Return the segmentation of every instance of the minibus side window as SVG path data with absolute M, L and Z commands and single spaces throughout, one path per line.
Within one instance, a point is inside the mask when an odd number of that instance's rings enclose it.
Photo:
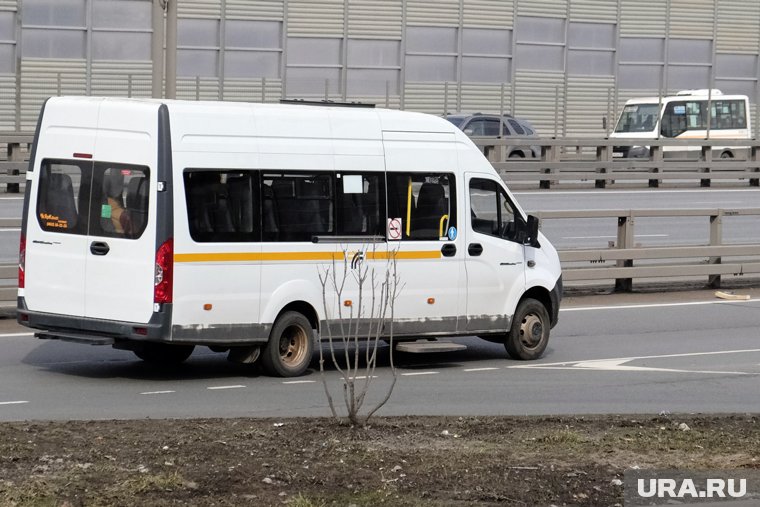
M 343 236 L 383 236 L 385 232 L 385 194 L 382 173 L 337 173 L 336 181 L 337 234 Z
M 40 227 L 45 231 L 72 234 L 86 235 L 88 231 L 88 222 L 92 166 L 92 162 L 44 160 L 41 165 L 37 206 L 37 217 Z
M 401 222 L 402 240 L 446 240 L 450 227 L 456 227 L 456 203 L 455 178 L 453 174 L 445 173 L 387 173 L 388 197 L 388 219 L 397 219 Z
M 254 171 L 228 170 L 197 170 L 189 169 L 183 173 L 189 230 L 192 239 L 197 242 L 251 242 L 260 241 L 258 174 Z
M 514 208 L 504 190 L 493 180 L 474 178 L 470 181 L 469 191 L 470 195 L 471 219 L 473 231 L 510 240 L 514 239 L 515 229 L 515 215 Z
M 268 241 L 311 241 L 314 236 L 335 235 L 335 205 L 334 200 L 335 176 L 331 173 L 305 173 L 290 172 L 286 173 L 263 173 L 261 191 L 263 240 Z
M 133 239 L 139 238 L 145 229 L 147 224 L 149 196 L 149 171 L 147 167 L 122 164 L 116 164 L 96 163 L 93 175 L 93 196 L 90 235 L 118 238 Z

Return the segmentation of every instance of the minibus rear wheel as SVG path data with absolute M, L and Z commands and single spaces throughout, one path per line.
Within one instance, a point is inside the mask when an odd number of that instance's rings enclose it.
M 194 349 L 194 345 L 181 345 L 161 343 L 145 343 L 140 347 L 134 350 L 135 355 L 139 358 L 148 363 L 162 365 L 176 365 L 185 361 L 192 353 Z
M 314 334 L 309 320 L 299 312 L 289 311 L 284 313 L 276 320 L 271 332 L 269 340 L 261 356 L 262 365 L 266 373 L 273 376 L 286 377 L 293 377 L 302 375 L 308 367 L 312 357 L 314 345 Z
M 531 360 L 540 358 L 548 343 L 551 325 L 548 311 L 542 303 L 534 299 L 526 298 L 520 302 L 515 313 L 508 336 L 505 342 L 505 347 L 510 357 L 519 360 Z

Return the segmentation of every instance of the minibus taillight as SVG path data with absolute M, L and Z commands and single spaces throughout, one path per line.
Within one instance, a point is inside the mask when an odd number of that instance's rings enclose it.
M 173 240 L 171 237 L 161 245 L 156 253 L 154 288 L 154 303 L 171 303 L 173 296 Z
M 25 260 L 26 240 L 25 236 L 21 234 L 20 241 L 19 251 L 18 272 L 18 288 L 25 288 Z

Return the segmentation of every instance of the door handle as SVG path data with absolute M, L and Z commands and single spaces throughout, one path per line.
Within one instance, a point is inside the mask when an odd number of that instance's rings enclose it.
M 106 255 L 110 251 L 110 247 L 107 243 L 103 242 L 96 241 L 96 242 L 91 243 L 90 248 L 91 253 L 95 255 L 102 256 Z
M 470 256 L 479 256 L 483 253 L 483 248 L 481 244 L 477 243 L 472 243 L 468 245 L 468 252 Z
M 452 257 L 456 255 L 457 249 L 455 244 L 451 243 L 447 243 L 441 248 L 441 252 L 444 257 Z

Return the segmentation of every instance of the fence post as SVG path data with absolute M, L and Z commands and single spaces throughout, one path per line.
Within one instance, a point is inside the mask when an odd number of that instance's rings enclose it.
M 604 166 L 598 169 L 597 172 L 601 174 L 606 174 L 608 171 L 608 167 L 612 160 L 612 150 L 610 144 L 606 144 L 602 146 L 597 146 L 596 151 L 596 157 L 597 161 L 604 163 Z M 595 182 L 595 188 L 606 188 L 607 183 L 607 179 L 596 179 Z
M 709 246 L 718 246 L 722 244 L 722 224 L 723 210 L 718 210 L 718 215 L 710 215 L 710 239 Z M 721 275 L 717 274 L 709 275 L 708 282 L 708 286 L 711 288 L 720 288 L 721 284 Z M 722 260 L 720 256 L 709 257 L 709 265 L 721 264 Z
M 548 163 L 553 165 L 559 162 L 560 156 L 560 147 L 556 144 L 552 144 L 549 148 L 548 153 L 546 157 L 544 157 L 544 151 L 546 147 L 542 147 L 542 159 L 545 159 Z M 539 180 L 539 189 L 550 189 L 551 184 L 551 180 L 547 179 L 548 180 Z M 550 166 L 549 168 L 544 168 L 539 171 L 543 172 L 541 173 L 550 174 L 554 171 Z
M 711 173 L 711 166 L 713 157 L 712 150 L 712 146 L 702 146 L 701 151 L 701 158 L 700 160 L 705 162 L 706 166 L 702 170 L 702 172 Z M 700 180 L 700 187 L 711 187 L 711 179 L 708 177 Z
M 751 171 L 756 173 L 760 172 L 760 158 L 758 157 L 759 153 L 758 152 L 760 147 L 757 145 L 753 145 L 750 149 L 750 153 Z M 749 185 L 756 187 L 760 186 L 760 178 L 749 178 Z
M 656 164 L 656 166 L 651 168 L 650 172 L 655 174 L 660 172 L 660 166 L 663 162 L 663 145 L 650 145 L 650 161 Z M 652 188 L 659 188 L 660 179 L 649 179 L 648 186 Z
M 7 143 L 7 160 L 14 162 L 21 162 L 25 159 L 21 151 L 21 143 Z M 6 188 L 6 193 L 20 193 L 20 183 L 7 183 Z M 20 171 L 17 169 L 8 170 L 8 175 L 19 175 Z
M 627 216 L 618 217 L 618 226 L 616 247 L 619 249 L 625 249 L 633 247 L 634 233 L 634 219 L 632 213 L 629 211 Z M 619 278 L 615 280 L 615 292 L 632 292 L 632 278 Z M 633 267 L 633 259 L 621 259 L 616 262 L 617 267 Z

